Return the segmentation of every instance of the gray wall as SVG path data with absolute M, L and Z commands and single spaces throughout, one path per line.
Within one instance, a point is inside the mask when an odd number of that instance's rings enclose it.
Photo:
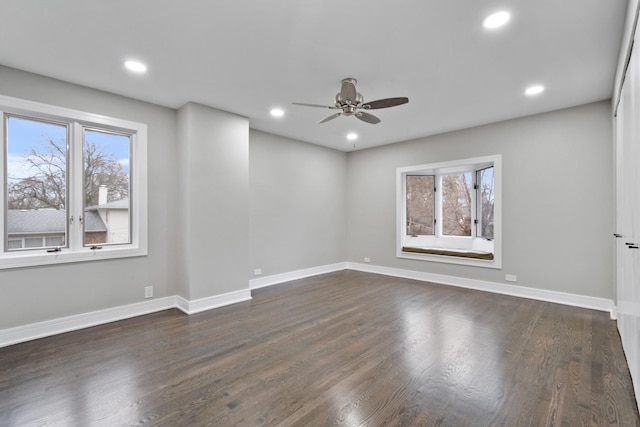
M 144 286 L 153 285 L 155 298 L 178 294 L 191 300 L 247 288 L 254 268 L 262 268 L 265 276 L 344 261 L 346 257 L 346 190 L 347 154 L 251 130 L 251 167 L 249 172 L 249 130 L 246 118 L 188 103 L 180 112 L 92 89 L 0 66 L 0 94 L 144 123 L 148 124 L 149 257 L 5 270 L 0 270 L 0 329 L 7 328 L 144 301 Z M 196 231 L 208 225 L 213 227 L 206 232 Z
M 179 294 L 189 300 L 193 300 L 250 288 L 247 277 L 248 259 L 249 145 L 249 119 L 197 104 L 189 103 L 178 110 L 179 156 L 179 221 L 177 225 L 180 231 L 180 267 Z
M 613 219 L 612 122 L 609 101 L 597 103 L 396 144 L 350 153 L 348 168 L 348 261 L 362 263 L 364 257 L 371 257 L 371 264 L 503 283 L 505 273 L 518 275 L 517 285 L 611 299 L 613 295 L 613 255 L 611 249 Z M 498 270 L 395 258 L 396 215 L 395 172 L 397 167 L 440 162 L 502 153 L 503 175 L 503 270 Z
M 197 156 L 192 151 L 187 162 L 180 152 L 185 139 L 192 138 L 193 149 L 199 150 L 191 131 L 217 133 L 223 139 L 226 125 L 247 131 L 245 119 L 222 112 L 208 111 L 200 123 L 178 127 L 177 111 L 0 66 L 0 94 L 146 123 L 148 127 L 149 235 L 149 257 L 5 270 L 0 270 L 0 329 L 143 301 L 144 286 L 154 285 L 155 298 L 179 294 L 193 300 L 239 289 L 252 277 L 253 268 L 261 268 L 265 276 L 345 261 L 362 262 L 364 256 L 371 258 L 373 264 L 503 283 L 504 273 L 518 274 L 518 285 L 607 298 L 612 298 L 613 269 L 610 236 L 613 229 L 611 123 L 609 102 L 604 102 L 348 154 L 256 131 L 249 131 L 249 162 L 246 170 L 246 145 L 237 153 L 245 160 L 231 163 L 239 166 L 237 207 L 246 202 L 248 181 L 249 209 L 230 222 L 227 231 L 237 227 L 239 246 L 247 249 L 234 265 L 234 279 L 190 288 L 188 273 L 200 271 L 203 277 L 216 271 L 203 272 L 179 261 L 182 232 L 191 232 L 180 223 L 194 212 L 178 212 L 189 199 L 179 185 L 221 178 L 201 165 L 196 173 L 188 169 Z M 503 271 L 400 259 L 395 258 L 395 167 L 489 155 L 503 154 Z M 225 246 L 214 240 L 206 243 L 213 248 L 201 262 L 217 258 Z M 205 209 L 217 206 L 211 186 L 198 186 L 198 192 L 210 196 Z M 196 222 L 219 221 L 215 213 L 203 214 Z M 227 151 L 222 149 L 208 153 L 215 157 Z M 202 207 L 192 203 L 190 209 Z
M 250 130 L 250 270 L 248 274 L 253 275 L 253 269 L 261 268 L 265 276 L 346 261 L 346 237 L 347 195 L 346 191 L 347 153 Z
M 175 111 L 111 94 L 0 66 L 0 94 L 148 124 L 148 207 L 149 257 L 5 270 L 0 270 L 0 329 L 143 301 L 145 285 L 154 285 L 154 297 L 174 295 L 177 272 L 175 263 L 177 234 L 177 175 L 176 116 Z

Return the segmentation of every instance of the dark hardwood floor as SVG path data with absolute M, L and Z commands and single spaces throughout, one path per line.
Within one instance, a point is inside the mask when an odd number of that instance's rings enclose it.
M 254 300 L 190 316 L 171 310 L 0 349 L 0 426 L 233 426 L 324 426 L 640 426 L 631 381 L 616 326 L 607 313 L 352 271 L 342 271 L 254 291 Z

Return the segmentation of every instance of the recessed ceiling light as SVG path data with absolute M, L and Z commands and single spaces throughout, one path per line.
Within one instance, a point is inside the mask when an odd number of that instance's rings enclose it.
M 146 65 L 138 61 L 137 61 L 130 60 L 125 62 L 125 67 L 131 71 L 133 71 L 139 73 L 144 73 L 147 69 Z
M 525 90 L 525 94 L 529 96 L 531 96 L 539 94 L 543 92 L 545 88 L 541 85 L 535 85 L 529 87 Z
M 347 137 L 348 140 L 352 141 L 357 139 L 358 137 L 358 135 L 357 134 L 352 132 L 353 133 L 348 133 L 346 137 Z
M 494 13 L 485 18 L 483 22 L 483 26 L 488 29 L 494 29 L 500 27 L 504 25 L 509 21 L 511 16 L 509 12 L 505 11 L 500 11 L 495 13 Z
M 271 108 L 270 114 L 274 117 L 282 117 L 284 114 L 284 110 L 283 110 L 279 108 L 273 108 L 272 110 Z

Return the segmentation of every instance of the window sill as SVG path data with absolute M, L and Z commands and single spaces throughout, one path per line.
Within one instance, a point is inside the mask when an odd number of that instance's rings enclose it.
M 93 250 L 86 248 L 85 250 L 74 252 L 62 250 L 61 252 L 47 253 L 44 251 L 37 251 L 13 253 L 6 253 L 0 256 L 0 270 L 5 269 L 72 263 L 104 260 L 145 256 L 147 255 L 147 250 L 139 247 L 128 246 L 126 247 L 110 248 L 104 247 L 98 250 Z

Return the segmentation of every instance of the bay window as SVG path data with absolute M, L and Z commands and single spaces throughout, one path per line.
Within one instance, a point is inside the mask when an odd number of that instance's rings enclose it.
M 501 211 L 501 157 L 497 155 L 479 158 L 407 167 L 397 168 L 397 187 L 398 199 L 397 257 L 496 268 L 501 268 L 501 229 L 500 225 Z

